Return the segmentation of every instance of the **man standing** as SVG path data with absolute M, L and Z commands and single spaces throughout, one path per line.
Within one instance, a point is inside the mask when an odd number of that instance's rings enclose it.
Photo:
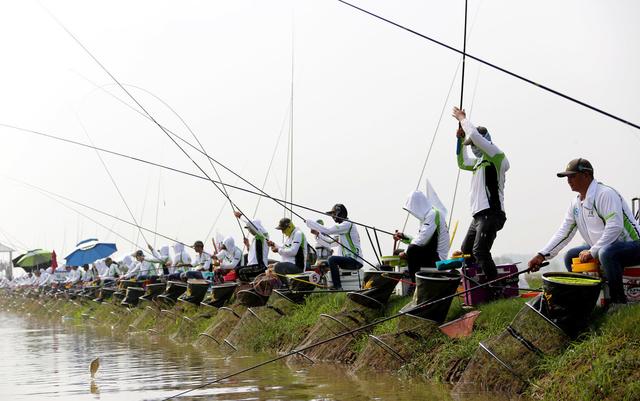
M 462 254 L 471 254 L 489 281 L 497 278 L 497 270 L 491 255 L 491 249 L 497 234 L 503 227 L 506 220 L 504 205 L 504 195 L 505 175 L 510 166 L 505 154 L 496 146 L 492 142 L 488 130 L 483 127 L 475 127 L 466 117 L 465 111 L 454 107 L 453 115 L 459 122 L 461 127 L 457 133 L 457 159 L 459 168 L 473 173 L 470 192 L 471 209 L 473 220 L 463 241 L 461 248 Z M 470 145 L 475 158 L 468 157 L 465 145 Z
M 545 247 L 528 262 L 532 271 L 537 271 L 545 260 L 553 258 L 569 243 L 578 230 L 586 244 L 569 250 L 565 257 L 565 266 L 570 272 L 572 259 L 578 256 L 583 264 L 598 257 L 609 285 L 611 304 L 625 304 L 626 300 L 622 280 L 624 267 L 640 264 L 640 227 L 627 203 L 616 190 L 595 180 L 593 167 L 588 160 L 580 158 L 572 160 L 567 166 L 566 170 L 557 174 L 558 177 L 566 177 L 571 190 L 578 193 L 571 205 L 560 228 Z

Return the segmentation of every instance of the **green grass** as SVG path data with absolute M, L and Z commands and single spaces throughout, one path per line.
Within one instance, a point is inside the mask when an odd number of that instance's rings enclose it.
M 346 299 L 346 295 L 342 292 L 337 294 L 322 294 L 310 295 L 306 300 L 304 304 L 294 310 L 294 312 L 275 321 L 264 324 L 261 328 L 259 332 L 247 339 L 246 347 L 257 352 L 259 351 L 274 352 L 281 349 L 295 346 L 302 341 L 310 328 L 315 325 L 320 314 L 325 313 L 332 314 L 338 312 L 342 307 Z
M 591 331 L 585 334 L 559 356 L 546 358 L 541 367 L 543 374 L 536 384 L 544 390 L 532 390 L 531 393 L 537 398 L 548 400 L 640 400 L 640 305 L 632 305 L 609 315 L 605 315 L 596 320 Z
M 473 334 L 469 337 L 458 339 L 450 339 L 444 336 L 436 338 L 430 346 L 426 348 L 427 352 L 422 352 L 411 362 L 403 367 L 400 373 L 404 376 L 420 376 L 426 379 L 442 382 L 448 382 L 454 374 L 460 373 L 478 347 L 479 342 L 498 334 L 506 327 L 521 308 L 525 300 L 518 298 L 498 301 L 483 305 L 478 308 L 482 313 L 478 317 L 475 323 Z M 462 310 L 458 302 L 453 304 L 449 314 L 455 314 L 456 309 Z

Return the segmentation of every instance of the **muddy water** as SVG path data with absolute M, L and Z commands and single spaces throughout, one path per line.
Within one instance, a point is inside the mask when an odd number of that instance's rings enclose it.
M 78 326 L 63 322 L 54 323 L 0 312 L 0 400 L 160 400 L 219 376 L 247 367 L 267 359 L 266 355 L 224 357 L 214 352 L 204 353 L 190 347 L 177 345 L 161 338 L 151 338 L 145 335 L 115 337 L 109 332 L 100 331 L 88 325 Z M 388 374 L 365 373 L 355 376 L 335 365 L 288 365 L 278 362 L 195 392 L 177 399 L 184 400 L 337 400 L 343 401 L 370 400 L 450 400 L 449 388 L 402 380 Z M 90 378 L 89 363 L 96 357 L 100 357 L 100 367 L 94 380 Z

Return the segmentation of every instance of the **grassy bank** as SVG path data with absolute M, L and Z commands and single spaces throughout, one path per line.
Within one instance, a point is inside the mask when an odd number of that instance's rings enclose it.
M 640 400 L 640 305 L 633 305 L 612 313 L 597 316 L 590 329 L 557 356 L 545 357 L 531 380 L 535 385 L 528 388 L 528 396 L 542 400 Z M 158 333 L 186 345 L 192 344 L 205 328 L 217 322 L 215 313 L 209 315 L 198 309 L 174 310 L 176 316 L 153 312 L 148 308 L 136 308 L 129 311 L 122 307 L 85 302 L 81 304 L 58 300 L 50 303 L 45 311 L 35 300 L 22 303 L 20 313 L 51 319 L 59 319 L 64 315 L 71 323 L 102 325 L 120 334 L 135 333 L 131 323 L 138 322 L 143 330 L 156 327 Z M 451 339 L 438 333 L 418 343 L 409 362 L 396 371 L 390 373 L 402 378 L 410 378 L 454 384 L 459 378 L 478 347 L 478 343 L 503 332 L 526 301 L 519 298 L 495 302 L 479 307 L 480 312 L 472 336 L 459 339 Z M 286 315 L 271 321 L 266 321 L 244 338 L 243 350 L 276 354 L 291 350 L 299 344 L 316 324 L 321 313 L 334 315 L 343 309 L 346 299 L 344 294 L 310 295 L 304 304 L 296 307 Z M 371 333 L 379 336 L 399 331 L 398 320 L 391 320 L 375 327 Z M 384 313 L 387 317 L 396 313 L 410 300 L 405 297 L 392 297 Z M 366 333 L 361 333 L 350 349 L 358 355 L 366 351 L 368 338 Z M 448 320 L 455 319 L 465 312 L 456 298 L 449 311 Z M 7 298 L 0 298 L 0 302 L 5 306 L 12 301 Z M 202 350 L 217 352 L 217 348 L 209 346 Z

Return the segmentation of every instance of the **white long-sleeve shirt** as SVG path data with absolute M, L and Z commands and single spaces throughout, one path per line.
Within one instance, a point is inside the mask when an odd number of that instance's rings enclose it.
M 241 250 L 238 247 L 234 246 L 234 248 L 230 251 L 226 249 L 221 250 L 216 256 L 220 263 L 219 268 L 224 270 L 228 270 L 237 267 L 241 260 L 243 255 Z
M 153 276 L 157 275 L 157 270 L 155 265 L 147 260 L 142 260 L 144 261 L 139 261 L 135 262 L 133 267 L 127 273 L 124 277 L 126 279 L 143 276 Z
M 122 275 L 121 271 L 117 263 L 112 263 L 111 265 L 107 267 L 105 274 L 100 278 L 105 279 L 112 279 L 118 277 Z
M 554 257 L 572 240 L 577 230 L 589 246 L 591 255 L 596 258 L 601 248 L 616 241 L 634 241 L 640 239 L 640 226 L 634 217 L 630 208 L 624 199 L 612 188 L 593 180 L 588 189 L 584 201 L 580 200 L 579 194 L 573 199 L 563 222 L 558 230 L 540 253 L 549 259 Z
M 211 257 L 208 253 L 204 252 L 200 254 L 196 253 L 196 256 L 192 264 L 191 270 L 197 270 L 210 271 L 211 263 L 212 262 Z
M 82 274 L 79 268 L 77 269 L 73 269 L 69 271 L 67 277 L 66 282 L 75 283 L 81 280 L 82 276 Z
M 307 219 L 306 223 L 309 228 L 328 236 L 336 235 L 338 236 L 337 241 L 328 239 L 329 244 L 333 247 L 337 247 L 338 251 L 338 255 L 352 258 L 361 261 L 361 247 L 359 234 L 355 225 L 349 221 L 344 221 L 329 227 L 326 227 L 310 219 Z
M 450 235 L 446 223 L 437 209 L 432 208 L 421 221 L 421 223 L 417 236 L 411 239 L 410 243 L 419 246 L 424 246 L 432 239 L 433 235 L 437 233 L 437 252 L 441 260 L 447 259 L 450 246 Z
M 278 253 L 281 257 L 281 261 L 293 263 L 302 268 L 306 265 L 307 254 L 306 239 L 300 228 L 295 227 L 290 236 L 286 237 L 285 242 L 282 246 L 278 246 Z
M 504 212 L 504 197 L 505 175 L 510 166 L 509 162 L 504 153 L 496 146 L 480 134 L 477 129 L 467 118 L 460 122 L 465 133 L 482 153 L 481 158 L 473 158 L 468 155 L 462 139 L 458 139 L 457 146 L 457 159 L 459 168 L 473 172 L 470 191 L 470 202 L 472 215 L 488 209 Z

